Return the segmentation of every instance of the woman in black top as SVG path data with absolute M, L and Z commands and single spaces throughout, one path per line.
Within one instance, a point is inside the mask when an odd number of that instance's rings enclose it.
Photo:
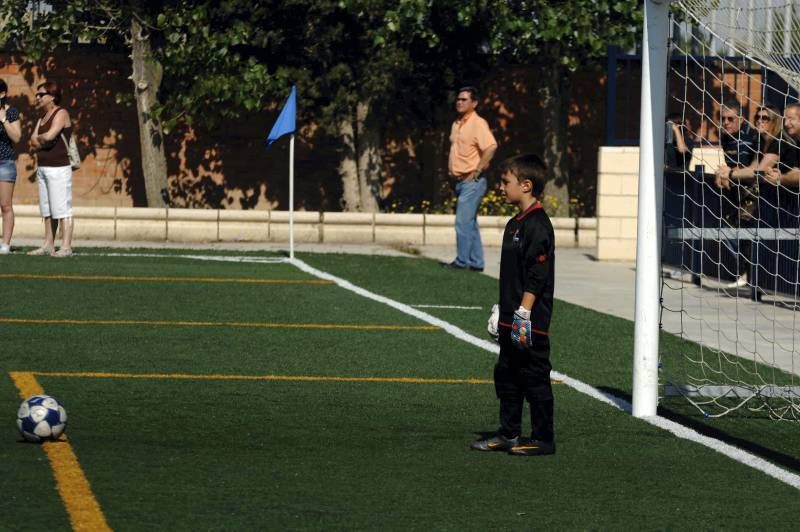
M 14 226 L 14 215 L 12 200 L 17 175 L 16 168 L 16 154 L 13 145 L 21 139 L 21 130 L 19 118 L 19 111 L 7 105 L 7 84 L 0 78 L 0 127 L 0 167 L 0 211 L 2 215 L 2 238 L 0 242 L 0 255 L 10 253 L 10 242 Z
M 755 123 L 758 134 L 753 153 L 754 156 L 749 164 L 745 166 L 721 166 L 716 175 L 716 185 L 721 188 L 730 189 L 732 183 L 745 186 L 745 182 L 753 182 L 758 175 L 776 166 L 779 158 L 777 148 L 782 132 L 782 116 L 775 106 L 766 105 L 756 108 Z
M 722 189 L 733 190 L 732 199 L 737 207 L 734 219 L 728 221 L 740 228 L 752 226 L 754 218 L 758 216 L 759 177 L 771 169 L 775 168 L 779 161 L 779 150 L 782 134 L 782 116 L 776 107 L 769 105 L 758 106 L 754 119 L 758 136 L 754 149 L 752 161 L 746 166 L 721 166 L 716 175 L 715 184 Z M 725 287 L 729 288 L 743 288 L 749 284 L 748 275 L 752 260 L 752 240 L 745 239 L 738 242 L 738 251 L 739 255 L 736 279 Z

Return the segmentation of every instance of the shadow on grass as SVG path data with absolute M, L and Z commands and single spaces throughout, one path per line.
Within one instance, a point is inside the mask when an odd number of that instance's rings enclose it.
M 764 459 L 793 472 L 800 473 L 800 459 L 781 451 L 766 446 L 762 443 L 753 441 L 730 433 L 717 427 L 708 426 L 706 418 L 697 418 L 664 406 L 659 406 L 657 412 L 659 416 L 689 428 L 704 436 L 710 437 L 736 447 Z M 631 402 L 633 397 L 627 392 L 611 387 L 598 387 L 600 390 Z

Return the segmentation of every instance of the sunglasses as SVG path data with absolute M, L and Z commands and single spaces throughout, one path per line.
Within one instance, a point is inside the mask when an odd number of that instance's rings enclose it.
M 768 122 L 771 121 L 771 117 L 767 115 L 760 115 L 756 116 L 756 121 L 764 121 Z
M 35 97 L 37 98 L 41 98 L 50 94 L 46 92 L 41 92 L 39 93 L 35 93 Z
M 471 99 L 467 98 L 457 98 L 456 101 L 468 101 Z
M 730 121 L 734 121 L 738 119 L 738 117 L 736 117 L 722 116 L 721 119 L 723 122 Z

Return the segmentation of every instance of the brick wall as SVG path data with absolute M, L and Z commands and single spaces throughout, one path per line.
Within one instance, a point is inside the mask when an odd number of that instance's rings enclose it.
M 145 205 L 135 105 L 116 102 L 118 93 L 131 97 L 130 62 L 125 54 L 78 46 L 58 53 L 37 65 L 21 67 L 22 57 L 0 52 L 0 75 L 9 85 L 9 102 L 23 113 L 23 138 L 19 146 L 18 181 L 14 200 L 16 204 L 34 204 L 37 200 L 34 162 L 26 146 L 38 114 L 33 106 L 35 86 L 46 79 L 60 84 L 65 95 L 62 104 L 70 110 L 83 159 L 82 167 L 74 173 L 74 201 L 77 206 L 141 206 Z M 288 143 L 280 142 L 267 151 L 263 141 L 278 111 L 264 111 L 222 125 L 214 131 L 177 130 L 168 134 L 165 140 L 169 177 L 174 205 L 182 207 L 244 209 L 287 209 L 288 200 Z M 396 198 L 411 203 L 449 193 L 444 181 L 450 108 L 436 111 L 442 127 L 432 130 L 395 127 L 382 131 L 387 148 L 384 160 L 384 193 L 390 195 L 387 204 Z M 488 74 L 482 85 L 487 97 L 479 109 L 494 129 L 499 141 L 498 160 L 523 151 L 542 151 L 541 110 L 535 91 L 537 73 L 525 68 L 507 68 Z M 596 153 L 602 138 L 604 111 L 603 78 L 594 71 L 576 74 L 569 129 L 569 162 L 574 194 L 587 204 L 585 211 L 593 215 L 597 164 Z M 302 134 L 297 138 L 295 164 L 297 208 L 318 211 L 338 211 L 341 186 L 337 171 L 339 155 L 337 140 L 301 120 Z
M 0 55 L 0 75 L 9 86 L 9 104 L 19 109 L 22 114 L 23 138 L 17 146 L 18 158 L 18 178 L 14 199 L 16 204 L 31 204 L 37 202 L 38 193 L 35 181 L 35 166 L 28 144 L 32 130 L 39 115 L 34 106 L 34 95 L 37 84 L 51 79 L 60 85 L 64 94 L 61 104 L 70 111 L 83 160 L 81 168 L 74 173 L 73 190 L 75 204 L 80 205 L 131 206 L 141 201 L 143 192 L 140 168 L 134 163 L 138 158 L 138 131 L 134 109 L 115 103 L 115 93 L 130 92 L 130 82 L 127 78 L 129 69 L 123 55 L 98 52 L 87 53 L 78 51 L 70 54 L 68 61 L 52 59 L 32 67 L 22 67 L 20 56 Z

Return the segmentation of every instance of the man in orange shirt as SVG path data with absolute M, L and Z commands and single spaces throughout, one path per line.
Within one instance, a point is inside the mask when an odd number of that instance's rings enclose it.
M 453 123 L 450 136 L 451 145 L 448 163 L 448 170 L 451 177 L 456 180 L 455 190 L 457 197 L 456 220 L 455 224 L 457 245 L 457 259 L 446 265 L 453 268 L 483 271 L 484 257 L 477 219 L 478 207 L 487 187 L 485 173 L 498 145 L 486 121 L 475 112 L 478 102 L 478 93 L 475 87 L 470 86 L 459 89 L 456 101 L 457 118 Z

